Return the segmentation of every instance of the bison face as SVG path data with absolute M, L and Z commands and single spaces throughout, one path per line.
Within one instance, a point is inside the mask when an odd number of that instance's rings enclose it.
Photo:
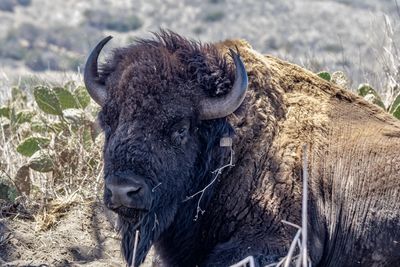
M 117 50 L 107 64 L 102 67 L 102 73 L 98 74 L 97 59 L 102 48 L 111 38 L 105 38 L 94 48 L 86 63 L 84 78 L 87 89 L 94 100 L 103 107 L 98 117 L 105 132 L 104 165 L 105 182 L 104 201 L 107 207 L 118 213 L 122 222 L 123 240 L 125 256 L 129 262 L 131 255 L 134 230 L 140 228 L 141 237 L 139 242 L 138 263 L 142 260 L 149 247 L 177 217 L 183 201 L 189 196 L 202 189 L 210 180 L 210 170 L 223 159 L 219 145 L 220 138 L 231 133 L 231 128 L 224 118 L 239 107 L 244 98 L 247 86 L 247 76 L 246 71 L 238 53 L 230 51 L 236 70 L 232 70 L 214 47 L 197 44 L 170 33 L 163 33 L 158 40 L 141 40 L 137 45 L 125 49 Z
M 175 114 L 167 113 L 159 104 L 157 107 L 160 114 L 156 116 L 147 108 L 143 107 L 143 110 L 137 110 L 132 120 L 125 121 L 126 115 L 130 113 L 122 108 L 120 114 L 126 114 L 118 119 L 118 124 L 114 126 L 109 122 L 108 106 L 104 107 L 100 116 L 106 135 L 104 154 L 105 187 L 104 198 L 106 206 L 119 214 L 123 219 L 138 224 L 149 212 L 164 209 L 175 210 L 178 205 L 189 191 L 195 169 L 200 143 L 197 123 L 194 114 L 190 114 L 190 109 L 187 104 L 180 103 L 174 108 Z

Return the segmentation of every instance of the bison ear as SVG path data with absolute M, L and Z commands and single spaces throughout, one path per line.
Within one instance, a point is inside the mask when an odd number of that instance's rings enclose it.
M 89 56 L 87 60 L 85 65 L 84 78 L 84 82 L 87 89 L 91 97 L 101 106 L 103 106 L 105 102 L 107 97 L 107 93 L 106 88 L 104 84 L 99 82 L 98 71 L 98 57 L 102 49 L 111 38 L 112 40 L 112 36 L 108 36 L 99 42 L 92 51 Z
M 230 48 L 230 55 L 233 59 L 235 66 L 235 79 L 234 83 L 230 92 L 225 95 L 221 97 L 214 97 L 205 99 L 201 101 L 199 111 L 201 120 L 208 120 L 220 118 L 225 117 L 232 113 L 240 106 L 244 99 L 247 90 L 248 82 L 248 78 L 246 70 L 244 64 L 241 59 L 239 52 L 235 52 Z

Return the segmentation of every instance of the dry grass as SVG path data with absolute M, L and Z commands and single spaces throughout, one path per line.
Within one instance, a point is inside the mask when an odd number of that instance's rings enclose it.
M 57 199 L 53 201 L 47 205 L 43 207 L 43 211 L 35 216 L 35 221 L 37 222 L 36 229 L 38 231 L 44 231 L 48 230 L 57 223 L 59 222 L 62 217 L 66 215 L 72 206 L 77 203 L 75 200 L 75 195 L 71 195 L 69 198 L 63 199 Z
M 15 127 L 0 126 L 0 177 L 15 185 L 17 189 L 28 186 L 30 190 L 19 190 L 20 195 L 16 200 L 17 204 L 23 206 L 25 210 L 33 215 L 38 224 L 37 229 L 46 230 L 54 224 L 68 211 L 69 207 L 75 203 L 94 199 L 101 194 L 102 184 L 102 153 L 103 139 L 102 134 L 97 138 L 89 150 L 84 147 L 83 139 L 80 131 L 63 138 L 63 143 L 57 143 L 61 136 L 50 129 L 46 132 L 41 133 L 42 136 L 50 137 L 52 141 L 50 147 L 55 164 L 53 171 L 45 173 L 38 172 L 27 168 L 25 174 L 27 178 L 26 184 L 17 184 L 22 167 L 27 166 L 29 158 L 18 153 L 16 148 L 24 138 L 38 135 L 32 131 L 28 122 Z M 54 117 L 45 114 L 39 110 L 32 98 L 32 89 L 37 83 L 49 85 L 60 85 L 60 82 L 42 82 L 40 78 L 29 80 L 18 80 L 18 86 L 22 87 L 29 97 L 23 108 L 36 112 L 38 120 L 54 121 Z M 1 82 L 0 87 L 5 89 L 0 91 L 0 104 L 4 104 L 10 101 L 10 93 L 13 81 L 3 74 L 4 78 Z M 86 110 L 93 113 L 94 105 Z M 5 118 L 0 118 L 4 122 Z
M 394 98 L 400 93 L 400 52 L 395 40 L 395 35 L 396 33 L 393 27 L 392 21 L 389 16 L 385 15 L 385 36 L 386 38 L 384 48 L 383 46 L 384 51 L 381 55 L 380 60 L 385 76 L 385 104 L 393 102 Z M 399 14 L 399 20 L 400 18 L 400 12 Z
M 377 67 L 376 73 L 383 74 L 379 77 L 371 77 L 371 73 L 366 73 L 362 76 L 365 81 L 370 82 L 376 79 L 374 83 L 378 86 L 377 91 L 383 96 L 383 100 L 386 106 L 390 103 L 392 103 L 394 99 L 400 92 L 400 51 L 397 43 L 400 29 L 400 7 L 397 0 L 393 0 L 396 7 L 396 15 L 391 16 L 387 14 L 384 14 L 380 16 L 371 16 L 371 23 L 369 31 L 366 35 L 367 41 L 371 47 L 372 53 L 376 61 Z M 361 59 L 360 60 L 360 72 L 363 66 Z
M 28 180 L 25 185 L 30 187 L 14 200 L 0 200 L 0 266 L 20 266 L 41 264 L 62 266 L 67 263 L 83 260 L 96 262 L 91 266 L 121 266 L 122 259 L 119 255 L 120 241 L 116 239 L 117 235 L 112 226 L 114 218 L 108 216 L 100 204 L 93 208 L 91 203 L 98 203 L 102 190 L 102 153 L 103 139 L 102 135 L 98 136 L 90 149 L 84 146 L 80 130 L 69 136 L 62 136 L 50 130 L 40 133 L 40 135 L 51 138 L 50 148 L 55 164 L 54 171 L 43 173 L 26 168 Z M 0 177 L 6 180 L 20 189 L 23 185 L 17 183 L 21 167 L 26 166 L 30 158 L 17 153 L 16 146 L 28 136 L 39 134 L 29 129 L 31 124 L 27 123 L 18 127 L 0 127 Z M 30 79 L 22 78 L 16 83 L 28 93 L 28 101 L 24 108 L 35 111 L 38 118 L 48 121 L 57 120 L 54 116 L 48 115 L 39 110 L 32 97 L 32 89 L 37 82 L 51 86 L 65 84 L 65 82 L 44 82 L 37 79 Z M 1 88 L 0 105 L 8 103 L 11 96 L 10 88 L 16 84 L 13 80 L 1 79 Z M 91 113 L 96 107 L 84 109 Z M 62 143 L 56 143 L 60 138 L 64 139 Z M 6 228 L 1 230 L 3 224 Z M 49 255 L 49 250 L 54 252 Z M 66 81 L 70 81 L 70 75 Z M 69 152 L 66 157 L 65 151 Z

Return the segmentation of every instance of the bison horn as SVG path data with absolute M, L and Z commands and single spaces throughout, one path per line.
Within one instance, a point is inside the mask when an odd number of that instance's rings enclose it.
M 248 83 L 248 78 L 246 70 L 239 53 L 237 53 L 230 49 L 230 54 L 233 59 L 236 68 L 235 77 L 235 81 L 233 86 L 230 92 L 226 95 L 222 97 L 214 98 L 208 98 L 200 102 L 200 120 L 208 120 L 220 118 L 224 117 L 232 113 L 240 106 L 244 99 Z
M 84 78 L 84 82 L 87 89 L 91 97 L 101 106 L 104 104 L 107 97 L 107 93 L 105 85 L 98 81 L 98 57 L 102 49 L 105 45 L 113 36 L 108 36 L 99 42 L 92 51 L 89 56 L 87 60 L 85 65 Z

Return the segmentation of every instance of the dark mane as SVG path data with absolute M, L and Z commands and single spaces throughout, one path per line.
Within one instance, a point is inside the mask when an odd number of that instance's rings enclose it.
M 156 71 L 159 78 L 170 83 L 184 82 L 189 85 L 189 81 L 195 83 L 198 87 L 193 89 L 201 89 L 206 95 L 211 96 L 222 95 L 229 91 L 233 82 L 233 73 L 232 68 L 227 62 L 226 58 L 222 56 L 213 44 L 204 44 L 198 41 L 187 39 L 171 31 L 162 30 L 158 33 L 153 33 L 154 37 L 149 39 L 138 39 L 132 44 L 127 47 L 115 49 L 105 64 L 100 66 L 99 80 L 103 83 L 106 83 L 112 79 L 122 78 L 122 72 L 130 66 L 146 67 L 149 74 L 156 74 L 149 68 L 156 66 Z M 141 76 L 139 81 L 150 84 L 156 82 L 152 76 L 153 81 L 146 81 L 146 76 Z

